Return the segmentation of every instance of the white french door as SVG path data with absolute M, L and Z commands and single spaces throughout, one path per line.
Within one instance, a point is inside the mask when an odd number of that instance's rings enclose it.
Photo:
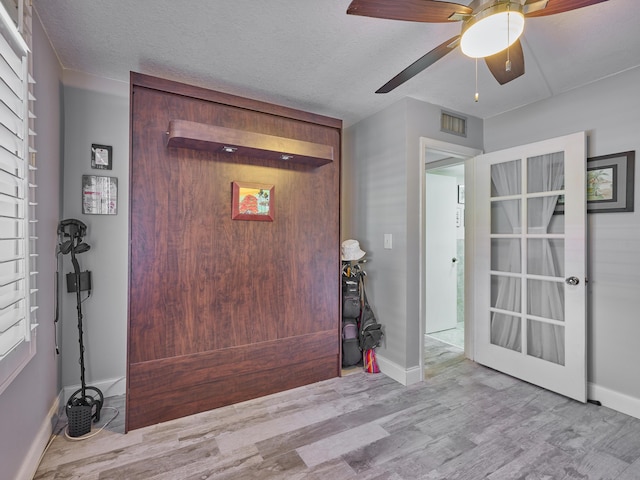
M 475 208 L 475 298 L 474 305 L 475 343 L 475 360 L 482 364 L 582 402 L 586 402 L 586 168 L 585 133 L 579 133 L 487 154 L 476 157 Z

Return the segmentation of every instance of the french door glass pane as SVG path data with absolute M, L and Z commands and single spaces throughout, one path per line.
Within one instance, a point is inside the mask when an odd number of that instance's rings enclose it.
M 527 273 L 534 275 L 551 276 L 565 278 L 564 268 L 565 261 L 564 254 L 564 239 L 530 238 L 527 241 Z
M 491 176 L 492 182 L 491 197 L 497 197 L 509 195 L 516 195 L 521 194 L 521 159 L 491 165 Z
M 519 313 L 521 312 L 521 279 L 516 277 L 512 277 L 496 275 L 491 275 L 491 306 L 498 309 Z
M 562 214 L 554 213 L 549 222 L 547 229 L 547 233 L 552 234 L 565 234 L 565 222 L 564 224 L 565 216 Z M 559 212 L 558 208 L 556 203 L 556 210 L 553 212 Z M 563 209 L 563 206 L 559 208 Z
M 527 218 L 528 228 L 527 232 L 531 234 L 540 234 L 553 233 L 560 234 L 564 233 L 564 215 L 554 213 L 556 210 L 558 196 L 554 195 L 550 196 L 538 197 L 529 198 L 527 202 Z
M 552 281 L 540 280 L 529 280 L 527 289 L 528 305 L 527 312 L 531 315 L 555 320 L 564 321 L 564 283 Z
M 520 260 L 521 256 L 521 240 L 517 238 L 493 238 L 491 241 L 491 270 L 495 271 L 515 273 L 521 273 L 521 264 Z
M 521 322 L 519 317 L 512 316 L 499 313 L 493 313 L 491 317 L 491 322 L 490 326 L 491 336 L 490 343 L 519 352 L 522 352 L 521 339 Z
M 527 323 L 527 351 L 528 355 L 561 365 L 565 365 L 565 354 L 564 344 L 565 336 L 564 327 L 560 325 L 551 324 L 529 319 Z
M 528 193 L 534 193 L 564 190 L 564 152 L 557 152 L 548 154 L 527 158 L 527 189 Z
M 503 200 L 491 202 L 491 234 L 510 234 L 519 233 L 522 231 L 521 222 L 521 200 Z

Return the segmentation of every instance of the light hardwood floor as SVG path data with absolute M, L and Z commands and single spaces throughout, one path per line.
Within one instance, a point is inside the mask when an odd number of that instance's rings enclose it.
M 144 479 L 199 480 L 212 479 L 325 479 L 394 480 L 424 479 L 551 480 L 640 479 L 640 420 L 591 404 L 583 405 L 465 360 L 459 349 L 426 338 L 426 382 L 405 387 L 380 374 L 355 374 L 122 434 L 123 409 L 117 422 L 91 439 L 77 442 L 58 434 L 43 458 L 35 479 L 129 480 Z M 111 411 L 103 410 L 102 421 L 110 419 Z M 108 399 L 122 404 L 122 398 Z

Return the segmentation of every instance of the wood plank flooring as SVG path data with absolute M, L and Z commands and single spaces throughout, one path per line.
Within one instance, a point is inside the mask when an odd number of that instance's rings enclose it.
M 406 387 L 380 374 L 357 373 L 130 432 L 123 435 L 123 397 L 107 399 L 120 407 L 121 414 L 108 428 L 87 441 L 72 441 L 58 434 L 44 456 L 34 479 L 130 480 L 145 479 L 197 480 L 213 479 L 410 480 L 415 479 L 446 480 L 640 480 L 640 420 L 591 404 L 583 405 L 465 360 L 460 349 L 426 338 L 426 382 Z M 110 419 L 112 412 L 103 408 L 102 421 Z

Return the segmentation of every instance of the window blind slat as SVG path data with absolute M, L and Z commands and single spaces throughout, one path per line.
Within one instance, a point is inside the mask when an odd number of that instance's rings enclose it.
M 24 310 L 18 308 L 14 308 L 4 312 L 0 313 L 0 333 L 4 333 L 6 331 L 10 328 L 14 326 L 19 322 L 25 319 L 25 315 Z
M 16 96 L 7 85 L 0 81 L 0 101 L 4 103 L 18 116 L 22 119 L 23 111 L 23 103 L 22 99 Z
M 16 288 L 25 284 L 24 280 L 15 284 L 11 284 L 2 288 L 2 294 L 0 297 L 1 305 L 3 305 L 5 310 L 0 310 L 0 314 L 8 313 L 16 309 L 24 312 L 26 311 L 24 298 L 19 297 L 28 293 L 22 288 Z
M 12 257 L 8 257 L 0 258 L 0 265 L 10 264 L 12 262 L 18 262 L 24 259 L 24 256 L 15 255 Z
M 1 194 L 17 198 L 23 198 L 24 194 L 23 190 L 23 186 L 19 178 L 12 175 L 4 171 L 0 170 L 0 194 Z
M 17 55 L 2 34 L 0 36 L 0 55 L 17 75 L 22 79 L 22 63 L 21 56 Z
M 24 207 L 24 201 L 16 198 L 7 196 L 0 194 L 0 217 L 24 218 L 24 215 L 22 211 Z
M 0 311 L 18 303 L 18 302 L 23 301 L 24 296 L 26 292 L 22 291 L 9 294 L 0 296 Z
M 0 170 L 8 173 L 13 176 L 20 177 L 24 177 L 24 164 L 23 160 L 18 157 L 5 149 L 0 148 Z
M 20 274 L 16 273 L 17 274 L 6 276 L 0 276 L 0 286 L 7 286 L 17 282 L 21 280 L 24 280 L 24 274 Z
M 12 134 L 18 137 L 22 137 L 22 132 L 24 128 L 24 120 L 14 113 L 7 105 L 0 101 L 0 124 L 4 125 Z
M 25 341 L 25 337 L 22 332 L 24 329 L 24 322 L 20 322 L 16 325 L 15 325 L 0 335 L 0 361 L 5 357 L 14 349 L 20 344 Z
M 0 239 L 7 239 L 24 238 L 24 222 L 22 222 L 18 219 L 9 219 L 0 217 Z
M 22 80 L 19 76 L 10 66 L 3 57 L 0 60 L 0 77 L 5 84 L 15 93 L 17 97 L 23 96 L 21 92 L 23 83 Z
M 10 152 L 14 152 L 19 155 L 23 150 L 24 143 L 23 143 L 22 139 L 15 135 L 8 129 L 2 124 L 2 121 L 0 121 L 0 146 L 1 146 Z

